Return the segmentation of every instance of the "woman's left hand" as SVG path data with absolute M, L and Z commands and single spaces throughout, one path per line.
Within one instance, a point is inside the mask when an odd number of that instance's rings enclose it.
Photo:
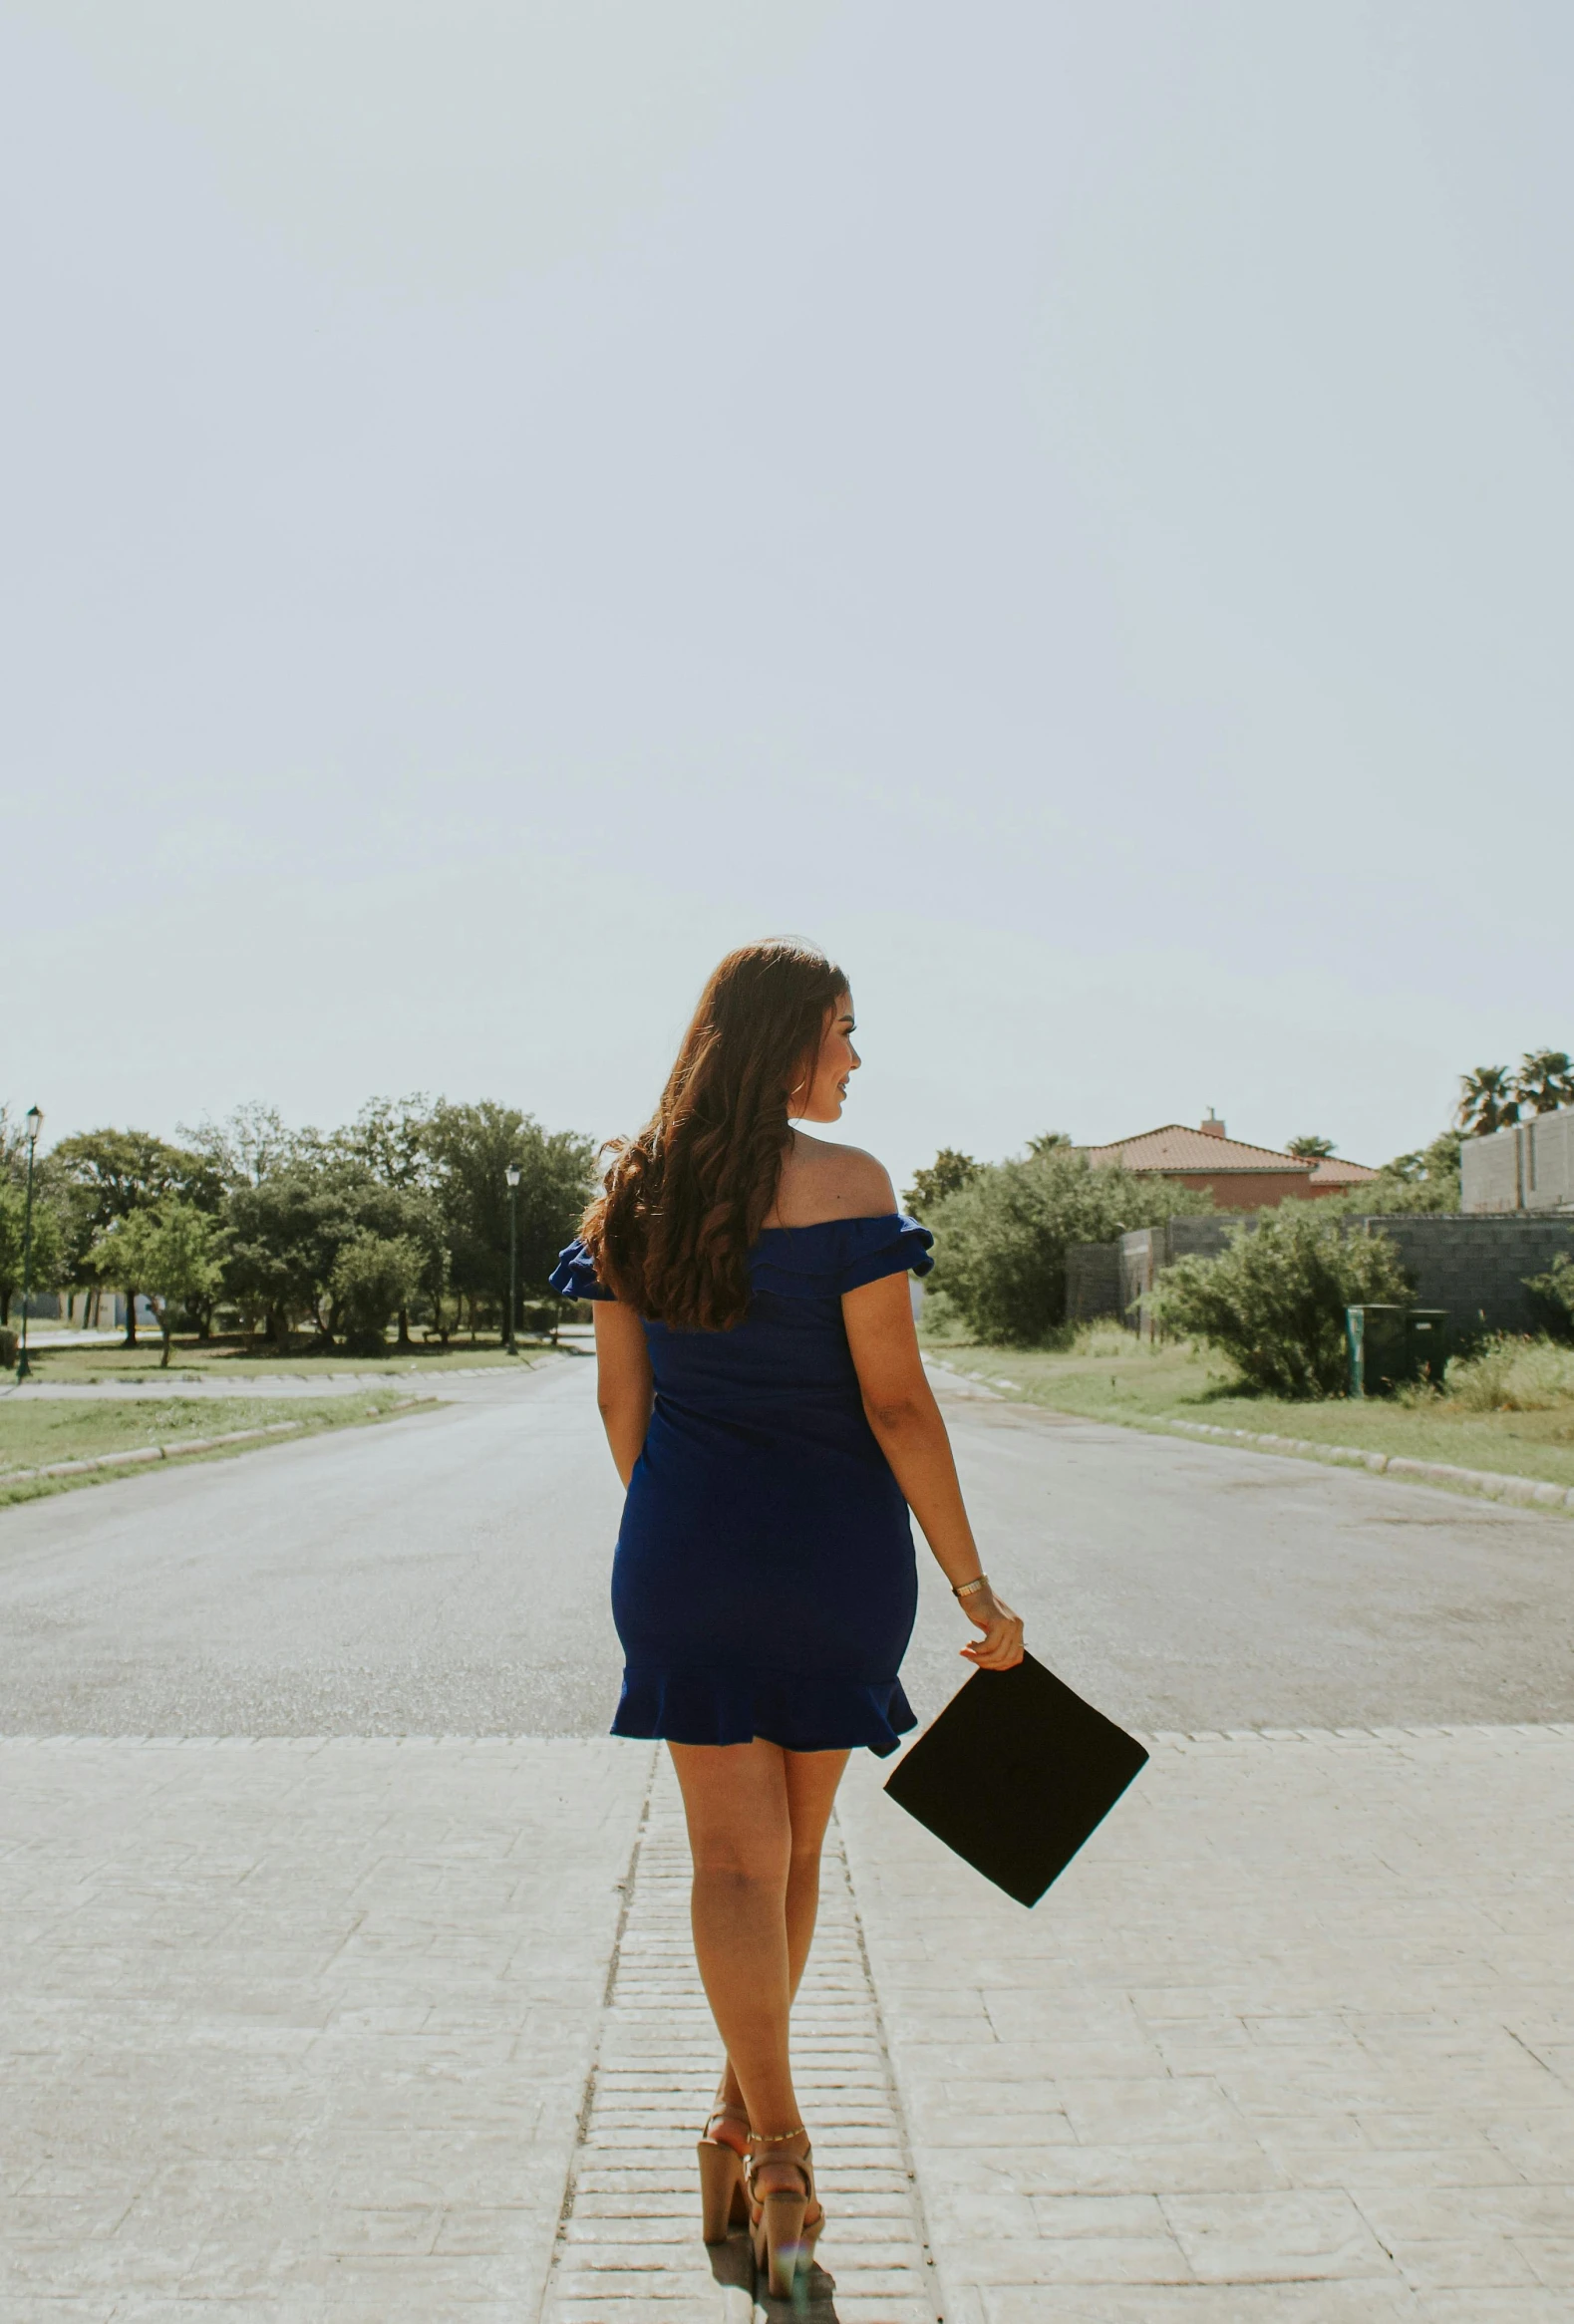
M 1023 1659 L 1024 1620 L 1001 1601 L 986 1583 L 985 1588 L 961 1601 L 971 1621 L 986 1634 L 983 1638 L 960 1649 L 961 1654 L 983 1669 L 1004 1670 L 1016 1667 Z

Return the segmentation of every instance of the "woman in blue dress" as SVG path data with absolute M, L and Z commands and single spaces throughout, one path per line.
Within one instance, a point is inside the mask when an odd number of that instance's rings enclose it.
M 960 1650 L 981 1668 L 1008 1669 L 1022 1658 L 1022 1625 L 983 1576 L 941 1416 L 922 1371 L 907 1277 L 928 1272 L 931 1235 L 898 1212 L 888 1174 L 868 1153 L 804 1136 L 792 1123 L 837 1121 L 858 1059 L 847 980 L 815 949 L 776 940 L 732 953 L 709 980 L 653 1119 L 636 1137 L 614 1142 L 603 1190 L 551 1280 L 561 1293 L 595 1300 L 599 1405 L 626 1499 L 613 1570 L 613 1612 L 627 1662 L 614 1733 L 667 1741 L 682 1789 L 694 1865 L 693 1923 L 699 1970 L 728 2056 L 715 2110 L 699 2145 L 705 2237 L 716 2241 L 745 2215 L 777 2295 L 807 2265 L 823 2217 L 790 2072 L 789 2011 L 813 1936 L 821 1841 L 850 1749 L 890 1753 L 915 1722 L 898 1677 L 917 1602 L 910 1509 L 979 1637 Z

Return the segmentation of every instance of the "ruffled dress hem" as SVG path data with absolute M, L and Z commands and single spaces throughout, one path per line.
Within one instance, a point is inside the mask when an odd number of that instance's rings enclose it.
M 918 1723 L 899 1681 L 870 1685 L 838 1679 L 812 1679 L 770 1673 L 735 1672 L 721 1679 L 704 1673 L 641 1672 L 628 1668 L 611 1732 L 624 1738 L 665 1740 L 694 1745 L 735 1745 L 761 1738 L 792 1751 L 867 1748 L 880 1758 L 891 1754 Z

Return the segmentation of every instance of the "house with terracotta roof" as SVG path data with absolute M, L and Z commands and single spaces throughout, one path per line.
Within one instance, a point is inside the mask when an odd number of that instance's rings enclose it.
M 1290 1199 L 1301 1200 L 1340 1194 L 1378 1177 L 1377 1170 L 1333 1157 L 1308 1158 L 1229 1139 L 1223 1122 L 1211 1111 L 1197 1128 L 1171 1123 L 1111 1144 L 1083 1148 L 1093 1166 L 1119 1165 L 1134 1173 L 1158 1176 L 1210 1192 L 1220 1210 L 1255 1211 Z

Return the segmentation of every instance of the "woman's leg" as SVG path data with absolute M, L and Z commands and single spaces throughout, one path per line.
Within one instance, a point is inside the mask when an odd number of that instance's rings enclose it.
M 846 1750 L 784 1754 L 791 1835 L 791 1845 L 786 1909 L 791 1995 L 795 1997 L 809 1954 L 817 1916 L 821 1847 L 838 1786 L 850 1755 Z
M 820 1849 L 847 1751 L 791 1753 L 758 1739 L 748 1747 L 670 1746 L 684 1796 L 694 1864 L 693 1920 L 701 1974 L 729 2056 L 718 2103 L 745 2107 L 757 2129 L 786 2130 L 797 2121 L 788 2060 L 787 2016 L 810 1949 L 817 1908 Z M 791 2102 L 781 2120 L 766 2120 L 780 2098 Z
M 791 1831 L 784 1752 L 759 1738 L 746 1746 L 669 1745 L 683 1794 L 693 1865 L 691 1911 L 697 1961 L 708 1998 L 753 2126 L 771 2131 L 789 2129 L 797 2121 L 788 2054 L 788 2021 L 791 1991 L 786 1908 L 791 1857 Z

